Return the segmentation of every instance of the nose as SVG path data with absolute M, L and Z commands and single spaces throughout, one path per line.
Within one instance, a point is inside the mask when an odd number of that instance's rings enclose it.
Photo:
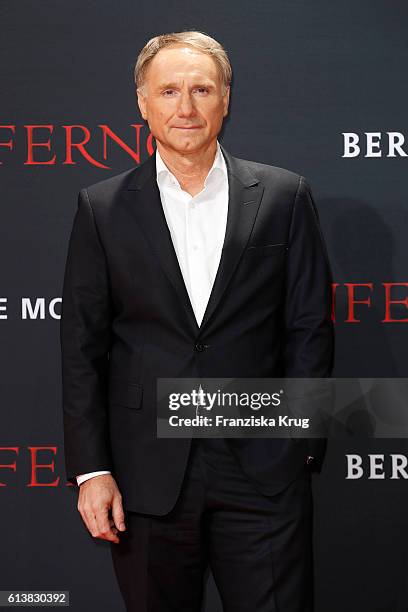
M 193 116 L 195 112 L 194 102 L 189 91 L 185 91 L 180 94 L 178 109 L 178 115 L 181 117 L 186 117 Z

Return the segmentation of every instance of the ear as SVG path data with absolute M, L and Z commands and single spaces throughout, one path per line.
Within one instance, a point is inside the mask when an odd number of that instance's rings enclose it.
M 141 115 L 144 120 L 147 120 L 147 103 L 146 96 L 144 95 L 142 90 L 136 90 L 138 104 Z
M 224 113 L 224 117 L 228 115 L 228 111 L 230 94 L 230 86 L 228 86 L 226 90 L 226 92 L 223 97 Z

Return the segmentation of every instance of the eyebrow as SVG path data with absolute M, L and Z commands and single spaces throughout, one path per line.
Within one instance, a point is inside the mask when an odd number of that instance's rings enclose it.
M 162 83 L 158 85 L 158 89 L 160 90 L 165 89 L 175 89 L 179 88 L 179 84 L 174 82 L 170 83 Z M 192 85 L 193 89 L 195 87 L 202 87 L 213 88 L 214 86 L 211 82 L 205 81 L 203 82 L 197 82 Z

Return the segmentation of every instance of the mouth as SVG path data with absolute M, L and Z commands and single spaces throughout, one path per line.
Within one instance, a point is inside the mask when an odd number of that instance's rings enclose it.
M 202 126 L 173 126 L 177 129 L 189 130 L 194 129 L 198 129 Z

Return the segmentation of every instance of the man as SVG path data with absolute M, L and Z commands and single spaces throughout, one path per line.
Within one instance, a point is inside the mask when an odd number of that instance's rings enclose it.
M 193 612 L 200 610 L 204 571 L 211 566 L 226 612 L 306 612 L 312 610 L 312 570 L 310 460 L 320 467 L 324 452 L 324 441 L 299 439 L 169 439 L 156 437 L 156 380 L 160 377 L 327 377 L 332 372 L 333 334 L 331 318 L 331 277 L 326 251 L 310 189 L 304 178 L 285 169 L 235 158 L 217 140 L 229 103 L 231 68 L 226 52 L 216 40 L 198 31 L 155 36 L 140 52 L 135 69 L 139 109 L 157 143 L 157 150 L 143 165 L 81 190 L 69 246 L 64 282 L 61 328 L 65 449 L 67 477 L 80 485 L 78 508 L 91 535 L 110 541 L 115 572 L 128 610 Z

